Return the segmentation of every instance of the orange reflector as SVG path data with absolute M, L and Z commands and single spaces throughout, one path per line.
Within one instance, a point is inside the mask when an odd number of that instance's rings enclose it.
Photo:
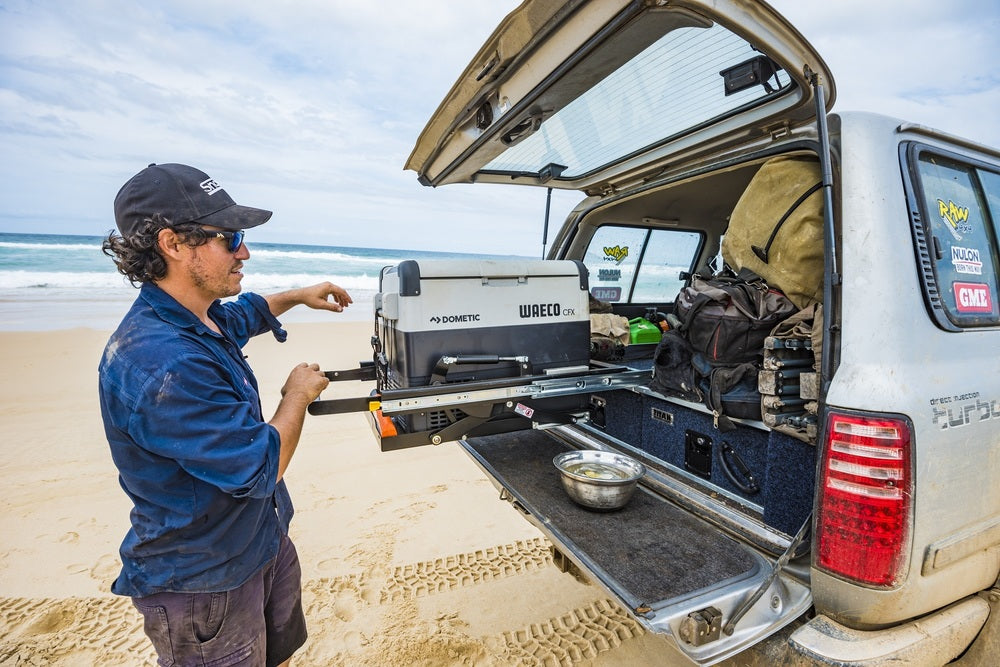
M 372 411 L 375 417 L 379 432 L 382 437 L 393 437 L 399 434 L 394 423 L 391 418 L 384 415 L 380 409 L 377 408 Z

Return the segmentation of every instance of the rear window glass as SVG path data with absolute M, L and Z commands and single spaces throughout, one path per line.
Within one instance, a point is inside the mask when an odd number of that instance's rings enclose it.
M 583 261 L 590 272 L 591 294 L 597 299 L 613 303 L 671 303 L 685 283 L 680 274 L 691 271 L 702 242 L 702 234 L 688 231 L 643 228 L 620 225 L 603 225 L 594 233 Z
M 526 138 L 508 136 L 504 141 L 512 146 L 484 167 L 484 171 L 506 173 L 538 173 L 549 164 L 561 167 L 558 178 L 574 178 L 615 162 L 647 147 L 742 110 L 756 106 L 795 89 L 794 80 L 754 46 L 717 23 L 709 28 L 687 27 L 672 30 L 585 91 L 573 101 L 543 121 L 537 131 Z M 735 86 L 729 85 L 740 76 L 760 82 L 755 85 Z M 591 80 L 589 75 L 576 75 L 582 80 Z
M 997 293 L 1000 280 L 997 239 L 997 221 L 1000 217 L 1000 175 L 982 166 L 924 150 L 918 152 L 916 167 L 925 241 L 931 272 L 924 277 L 932 305 L 937 304 L 952 325 L 963 328 L 1000 324 L 1000 300 Z

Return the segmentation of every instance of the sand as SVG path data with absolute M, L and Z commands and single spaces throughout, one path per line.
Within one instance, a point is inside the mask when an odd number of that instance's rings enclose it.
M 559 571 L 552 563 L 548 541 L 508 503 L 455 443 L 380 453 L 363 414 L 307 417 L 300 445 L 285 477 L 298 510 L 290 530 L 302 560 L 304 597 L 310 639 L 292 662 L 296 665 L 608 665 L 677 664 L 665 657 L 665 647 L 598 588 Z M 108 333 L 86 329 L 0 333 L 0 443 L 0 473 L 4 481 L 0 531 L 0 665 L 147 665 L 156 662 L 131 602 L 108 592 L 120 566 L 116 550 L 128 526 L 129 501 L 120 488 L 103 433 L 96 396 L 97 364 Z M 269 335 L 256 338 L 246 349 L 261 385 L 265 414 L 272 414 L 287 371 L 299 361 L 317 361 L 325 370 L 351 368 L 370 356 L 370 323 L 289 324 L 289 342 L 279 345 Z M 333 383 L 323 398 L 367 395 L 372 383 Z

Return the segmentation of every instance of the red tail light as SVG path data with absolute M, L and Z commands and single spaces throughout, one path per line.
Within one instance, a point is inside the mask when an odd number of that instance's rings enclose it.
M 912 490 L 911 456 L 911 432 L 907 420 L 842 414 L 830 412 L 826 435 L 826 446 L 821 469 L 821 483 L 816 532 L 817 565 L 826 571 L 867 584 L 886 587 L 894 586 L 906 575 L 905 567 L 910 537 Z

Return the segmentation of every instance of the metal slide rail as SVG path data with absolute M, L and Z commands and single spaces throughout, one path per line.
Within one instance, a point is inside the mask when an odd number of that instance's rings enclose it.
M 519 416 L 528 420 L 525 424 L 535 428 L 576 422 L 586 418 L 586 414 L 548 410 L 527 404 L 538 400 L 645 386 L 650 380 L 650 371 L 614 366 L 561 368 L 536 375 L 375 391 L 370 396 L 315 401 L 307 408 L 310 415 L 318 415 L 369 412 L 373 429 L 383 451 L 440 443 L 463 438 L 473 430 L 492 422 L 498 423 Z M 442 428 L 417 432 L 397 432 L 391 421 L 391 417 L 459 407 L 466 416 Z M 374 371 L 365 366 L 355 371 L 331 371 L 326 374 L 333 381 L 375 379 Z

